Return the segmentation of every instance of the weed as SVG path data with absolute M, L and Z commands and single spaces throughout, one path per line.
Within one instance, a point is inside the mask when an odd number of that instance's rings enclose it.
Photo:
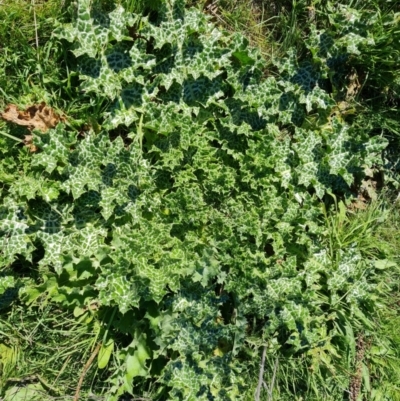
M 398 282 L 398 211 L 379 199 L 374 186 L 369 193 L 370 205 L 356 190 L 384 168 L 395 184 L 396 167 L 380 157 L 387 143 L 384 136 L 395 142 L 397 129 L 397 10 L 383 1 L 351 1 L 333 6 L 330 2 L 286 1 L 214 1 L 190 2 L 198 8 L 185 8 L 185 1 L 139 1 L 19 2 L 0 4 L 0 16 L 6 21 L 0 59 L 2 104 L 14 103 L 22 107 L 44 101 L 65 114 L 66 122 L 45 133 L 33 131 L 33 148 L 24 146 L 25 130 L 0 121 L 0 267 L 1 395 L 7 397 L 54 397 L 116 400 L 128 394 L 156 400 L 253 400 L 321 400 L 334 401 L 344 399 L 395 400 L 399 393 Z

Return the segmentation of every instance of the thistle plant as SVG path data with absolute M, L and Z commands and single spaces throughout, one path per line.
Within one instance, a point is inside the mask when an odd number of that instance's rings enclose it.
M 57 29 L 55 35 L 70 42 L 77 61 L 82 90 L 100 101 L 107 97 L 110 106 L 105 110 L 99 128 L 78 134 L 61 124 L 46 133 L 35 132 L 34 143 L 39 151 L 29 155 L 24 175 L 0 188 L 0 264 L 7 288 L 13 288 L 13 266 L 22 259 L 39 267 L 40 280 L 26 283 L 19 289 L 19 297 L 29 304 L 44 298 L 86 314 L 94 302 L 109 316 L 98 367 L 106 367 L 115 348 L 109 400 L 117 400 L 120 395 L 154 387 L 153 398 L 176 400 L 239 400 L 245 398 L 245 356 L 250 342 L 268 345 L 268 358 L 304 358 L 306 369 L 312 369 L 320 381 L 329 383 L 329 392 L 315 385 L 302 391 L 317 398 L 332 391 L 338 397 L 349 385 L 350 376 L 343 374 L 348 360 L 341 362 L 334 346 L 348 335 L 349 320 L 361 323 L 381 290 L 372 279 L 376 266 L 351 243 L 333 252 L 324 240 L 324 206 L 333 192 L 347 202 L 352 196 L 351 186 L 364 176 L 364 169 L 381 163 L 380 153 L 386 146 L 385 140 L 353 130 L 337 112 L 336 100 L 321 86 L 321 78 L 326 77 L 328 52 L 306 65 L 298 65 L 294 52 L 279 63 L 281 78 L 263 77 L 263 57 L 240 35 L 228 35 L 214 27 L 207 16 L 177 0 L 164 1 L 147 16 L 127 12 L 120 6 L 107 14 L 87 0 L 78 1 L 76 20 Z M 117 128 L 127 131 L 126 137 L 109 135 Z M 316 32 L 311 40 L 323 40 Z M 122 333 L 125 341 L 117 342 Z

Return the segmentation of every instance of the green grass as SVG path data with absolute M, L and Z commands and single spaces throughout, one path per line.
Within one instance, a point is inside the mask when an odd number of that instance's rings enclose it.
M 273 69 L 273 63 L 278 59 L 284 56 L 287 51 L 292 47 L 298 47 L 302 49 L 302 42 L 305 36 L 304 27 L 310 17 L 306 1 L 274 0 L 275 1 L 247 0 L 232 1 L 226 0 L 207 1 L 192 0 L 188 3 L 198 7 L 211 16 L 213 21 L 219 26 L 232 32 L 240 32 L 249 39 L 251 45 L 258 48 L 261 52 L 264 58 L 268 61 L 269 67 Z M 267 74 L 272 71 L 266 71 Z
M 28 308 L 17 305 L 3 315 L 0 320 L 1 345 L 0 368 L 0 394 L 5 395 L 7 401 L 7 395 L 17 393 L 23 389 L 22 385 L 37 384 L 37 389 L 33 390 L 31 396 L 35 395 L 35 391 L 39 392 L 41 399 L 50 400 L 54 397 L 61 397 L 66 400 L 73 399 L 84 366 L 95 348 L 97 336 L 95 321 L 89 322 L 87 317 L 83 319 L 76 319 L 72 313 L 50 305 L 40 307 Z M 89 399 L 89 394 L 100 395 L 105 388 L 104 380 L 108 375 L 98 371 L 96 361 L 90 367 L 84 379 L 81 391 L 82 399 Z
M 1 39 L 0 48 L 2 56 L 0 60 L 0 87 L 3 95 L 0 101 L 1 109 L 7 103 L 22 98 L 21 103 L 29 103 L 38 99 L 43 99 L 44 95 L 50 96 L 44 90 L 45 85 L 52 82 L 56 85 L 60 84 L 57 73 L 59 69 L 57 65 L 58 57 L 54 55 L 55 50 L 50 39 L 54 25 L 55 18 L 61 15 L 62 9 L 62 0 L 38 1 L 34 2 L 22 0 L 11 1 L 5 0 L 0 5 L 0 17 L 3 22 L 0 28 L 0 35 Z

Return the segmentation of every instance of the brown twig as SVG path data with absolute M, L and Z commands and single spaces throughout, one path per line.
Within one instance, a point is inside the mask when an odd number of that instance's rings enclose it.
M 85 365 L 81 374 L 73 401 L 78 401 L 81 388 L 86 374 L 92 363 L 99 351 L 101 347 L 101 346 L 100 342 L 96 347 L 94 351 L 92 353 L 89 359 Z
M 362 372 L 362 363 L 363 363 L 366 345 L 363 334 L 359 334 L 357 341 L 357 351 L 355 363 L 356 372 L 352 377 L 350 383 L 350 401 L 356 401 L 361 390 Z

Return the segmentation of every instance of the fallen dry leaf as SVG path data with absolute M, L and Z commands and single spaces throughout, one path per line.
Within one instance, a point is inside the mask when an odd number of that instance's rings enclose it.
M 25 135 L 24 138 L 23 142 L 29 149 L 32 153 L 36 152 L 38 149 L 33 143 L 33 135 Z
M 348 206 L 347 209 L 354 212 L 361 210 L 366 210 L 368 206 L 368 202 L 367 201 L 364 197 L 360 196 L 358 196 L 357 199 L 353 200 Z
M 52 108 L 46 106 L 45 102 L 40 103 L 42 104 L 29 106 L 25 111 L 18 110 L 17 106 L 13 104 L 8 105 L 4 112 L 0 116 L 5 120 L 22 126 L 26 126 L 30 130 L 37 129 L 45 133 L 49 128 L 54 128 L 60 121 L 64 121 L 64 118 L 59 116 Z
M 361 85 L 358 79 L 358 77 L 357 73 L 355 69 L 352 69 L 352 72 L 347 76 L 349 83 L 347 88 L 346 99 L 347 100 L 352 100 L 356 97 L 359 92 L 361 88 Z

